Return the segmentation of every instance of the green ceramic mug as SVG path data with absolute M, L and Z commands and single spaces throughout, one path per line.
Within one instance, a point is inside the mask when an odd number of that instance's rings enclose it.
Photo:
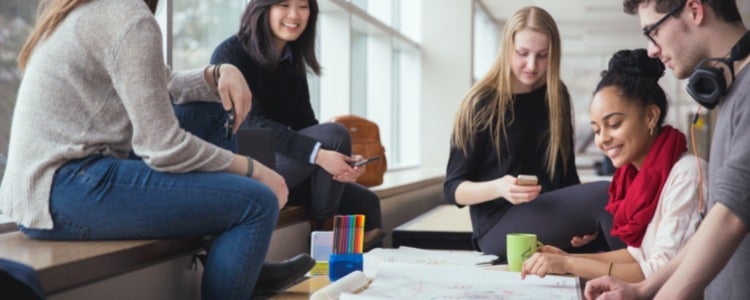
M 541 242 L 537 241 L 537 237 L 535 234 L 519 233 L 514 233 L 510 234 L 507 234 L 506 241 L 507 255 L 508 267 L 510 271 L 520 272 L 524 261 L 536 253 L 537 248 L 542 246 Z

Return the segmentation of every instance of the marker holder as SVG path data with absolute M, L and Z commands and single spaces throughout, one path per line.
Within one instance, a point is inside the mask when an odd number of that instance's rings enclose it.
M 329 278 L 331 282 L 335 281 L 341 278 L 354 271 L 363 271 L 363 253 L 346 253 L 344 254 L 331 254 L 329 257 Z

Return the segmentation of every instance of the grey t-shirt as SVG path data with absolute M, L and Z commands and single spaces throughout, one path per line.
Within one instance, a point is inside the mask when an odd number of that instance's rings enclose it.
M 708 176 L 709 184 L 709 197 L 708 202 L 709 208 L 718 202 L 726 206 L 744 222 L 746 226 L 750 228 L 750 179 L 750 66 L 746 66 L 741 70 L 724 99 L 722 99 L 717 109 L 717 120 L 711 145 Z M 725 267 L 710 284 L 705 291 L 705 299 L 750 299 L 750 242 L 750 238 L 746 236 Z

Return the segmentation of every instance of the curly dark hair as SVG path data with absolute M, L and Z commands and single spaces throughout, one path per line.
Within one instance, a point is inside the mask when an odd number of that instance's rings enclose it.
M 665 70 L 665 66 L 659 59 L 649 57 L 645 49 L 636 49 L 634 50 L 621 50 L 615 53 L 609 62 L 608 70 L 602 71 L 601 76 L 602 77 L 593 94 L 595 94 L 605 87 L 614 86 L 619 90 L 622 96 L 629 101 L 640 104 L 644 108 L 652 104 L 656 105 L 661 110 L 657 125 L 662 126 L 668 110 L 667 98 L 665 92 L 657 82 L 663 75 Z

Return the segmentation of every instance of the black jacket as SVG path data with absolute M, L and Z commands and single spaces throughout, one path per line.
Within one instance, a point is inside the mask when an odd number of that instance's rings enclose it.
M 223 42 L 215 49 L 211 58 L 211 64 L 229 63 L 237 67 L 246 79 L 252 94 L 252 109 L 244 125 L 250 127 L 271 128 L 276 135 L 276 152 L 304 161 L 309 162 L 310 156 L 317 141 L 310 137 L 299 134 L 295 131 L 318 124 L 311 105 L 306 76 L 292 73 L 292 56 L 286 57 L 279 62 L 274 70 L 268 70 L 256 63 L 244 49 L 238 37 L 234 35 Z

